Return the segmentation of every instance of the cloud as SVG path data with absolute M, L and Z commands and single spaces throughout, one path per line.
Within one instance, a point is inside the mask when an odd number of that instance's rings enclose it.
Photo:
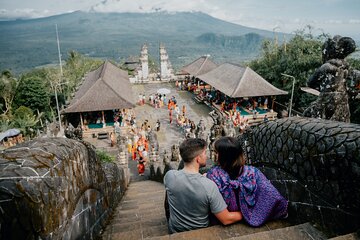
M 360 24 L 360 19 L 350 19 L 349 22 L 349 24 Z
M 153 1 L 145 0 L 136 0 L 138 1 L 130 0 L 105 0 L 91 7 L 91 11 L 100 12 L 148 12 L 167 11 L 171 12 L 192 11 L 199 11 L 208 12 L 213 10 L 217 8 L 211 1 L 206 1 L 202 0 L 198 1 L 190 1 L 168 0 L 151 0 Z
M 41 11 L 33 9 L 27 8 L 23 9 L 16 9 L 12 11 L 9 11 L 5 9 L 0 9 L 0 19 L 22 19 L 35 18 L 39 18 L 51 15 L 50 11 L 48 10 L 43 10 Z
M 321 0 L 317 1 L 309 0 L 304 0 L 294 3 L 290 3 L 285 0 L 277 0 L 269 2 L 268 0 L 176 0 L 80 0 L 76 1 L 70 0 L 54 0 L 50 1 L 40 0 L 33 0 L 26 5 L 19 3 L 24 0 L 0 0 L 1 1 L 7 1 L 9 5 L 2 4 L 0 11 L 0 20 L 22 18 L 38 18 L 68 12 L 72 9 L 77 10 L 97 12 L 133 12 L 142 13 L 163 11 L 172 12 L 191 12 L 198 11 L 206 13 L 216 18 L 246 26 L 273 31 L 275 27 L 277 32 L 282 32 L 291 33 L 297 30 L 302 29 L 307 25 L 311 25 L 315 28 L 322 28 L 331 31 L 336 28 L 339 30 L 347 30 L 350 32 L 355 32 L 359 25 L 360 21 L 355 10 L 359 4 L 358 0 Z M 10 6 L 15 6 L 12 2 L 16 2 L 25 9 L 10 10 Z M 350 1 L 350 4 L 345 4 L 344 1 Z M 346 6 L 346 8 L 341 8 L 338 6 Z M 347 24 L 348 28 L 343 27 Z M 50 9 L 48 10 L 39 10 L 41 9 Z

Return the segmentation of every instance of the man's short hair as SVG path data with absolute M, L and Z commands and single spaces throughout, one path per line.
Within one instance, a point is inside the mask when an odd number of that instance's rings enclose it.
M 193 161 L 192 160 L 200 154 L 201 154 L 204 149 L 205 149 L 207 144 L 205 140 L 198 138 L 190 138 L 185 140 L 181 143 L 181 144 L 179 148 L 181 157 L 182 159 L 185 163 L 189 163 Z

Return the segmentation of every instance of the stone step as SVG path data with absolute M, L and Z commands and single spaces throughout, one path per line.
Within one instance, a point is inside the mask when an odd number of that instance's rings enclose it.
M 201 229 L 194 230 L 186 232 L 177 233 L 160 237 L 150 238 L 154 240 L 157 239 L 163 240 L 164 239 L 195 239 L 199 240 L 216 239 L 235 239 L 241 236 L 247 236 L 256 233 L 263 232 L 267 232 L 275 229 L 282 228 L 290 226 L 289 222 L 283 221 L 272 221 L 262 226 L 255 228 L 256 227 L 251 227 L 246 224 L 242 222 L 227 226 L 223 226 L 219 225 Z
M 313 239 L 320 240 L 327 239 L 321 232 L 316 229 L 309 223 L 303 223 L 305 224 L 301 224 L 284 228 L 277 229 L 265 232 L 261 232 L 252 234 L 250 235 L 233 238 L 230 240 L 259 240 L 257 239 L 270 240 L 286 239 L 297 240 L 315 240 Z
M 332 238 L 329 239 L 331 240 L 358 240 L 360 239 L 360 235 L 356 233 L 349 233 L 351 234 L 347 234 L 345 235 L 339 236 Z
M 168 233 L 167 223 L 164 210 L 165 190 L 163 184 L 152 181 L 140 181 L 138 182 L 131 182 L 123 198 L 114 212 L 114 216 L 102 235 L 102 239 L 142 239 L 167 235 Z
M 106 240 L 115 239 L 120 239 L 124 240 L 131 239 L 151 239 L 155 240 L 172 239 L 205 239 L 230 239 L 235 240 L 248 239 L 266 239 L 270 240 L 275 239 L 326 239 L 324 236 L 308 223 L 293 226 L 285 220 L 272 221 L 260 227 L 255 228 L 247 225 L 246 223 L 242 222 L 228 226 L 221 226 L 219 225 L 201 229 L 169 235 L 167 225 L 164 208 L 165 192 L 164 186 L 160 183 L 152 181 L 140 181 L 130 183 L 129 187 L 114 213 L 114 216 L 102 235 L 102 239 Z

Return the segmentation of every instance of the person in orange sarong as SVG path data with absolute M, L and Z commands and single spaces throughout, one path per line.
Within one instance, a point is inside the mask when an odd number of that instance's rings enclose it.
M 145 166 L 144 161 L 142 157 L 139 158 L 141 159 L 139 159 L 137 167 L 139 175 L 142 176 L 144 175 L 145 170 Z

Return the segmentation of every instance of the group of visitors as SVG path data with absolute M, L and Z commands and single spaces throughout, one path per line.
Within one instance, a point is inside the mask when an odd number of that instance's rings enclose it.
M 226 117 L 231 119 L 234 127 L 245 126 L 249 124 L 249 118 L 252 118 L 254 120 L 258 119 L 260 115 L 258 108 L 265 110 L 269 109 L 268 108 L 268 97 L 260 96 L 261 97 L 238 98 L 232 98 L 228 97 L 224 94 L 208 85 L 201 81 L 196 82 L 195 79 L 189 79 L 187 78 L 182 82 L 177 81 L 175 84 L 179 90 L 187 90 L 197 94 L 196 98 L 210 105 L 216 106 L 224 115 Z M 266 117 L 264 121 L 269 121 L 269 118 Z M 243 116 L 248 115 L 250 116 Z M 245 122 L 242 124 L 240 123 Z
M 150 94 L 149 97 L 149 104 L 154 107 L 157 108 L 162 108 L 166 102 L 166 94 L 161 94 L 158 93 L 154 94 Z
M 140 93 L 138 96 L 138 104 L 141 106 L 145 104 L 146 97 L 144 93 Z
M 132 137 L 127 137 L 127 146 L 129 154 L 131 154 L 131 158 L 133 161 L 137 161 L 137 166 L 138 172 L 140 176 L 143 176 L 145 171 L 145 166 L 148 160 L 149 144 L 149 134 L 151 130 L 148 120 L 146 120 L 141 124 L 140 128 L 136 126 L 132 128 L 130 133 Z
M 269 181 L 260 170 L 254 167 L 245 165 L 245 161 L 243 149 L 241 145 L 236 138 L 230 137 L 222 137 L 215 142 L 214 146 L 216 154 L 216 165 L 203 175 L 198 172 L 200 168 L 206 166 L 207 153 L 206 155 L 207 144 L 205 140 L 197 138 L 190 138 L 185 140 L 180 146 L 180 154 L 184 163 L 184 168 L 180 170 L 169 170 L 164 177 L 164 183 L 166 191 L 166 195 L 165 204 L 168 221 L 169 232 L 174 233 L 207 227 L 217 221 L 225 225 L 231 224 L 243 220 L 252 226 L 260 226 L 269 220 L 286 218 L 288 202 Z
M 181 111 L 177 104 L 176 98 L 173 95 L 172 98 L 168 101 L 169 121 L 170 125 L 172 124 L 174 116 L 175 114 L 175 118 L 176 124 L 182 131 L 185 135 L 186 136 L 195 137 L 195 133 L 196 127 L 195 123 L 187 117 L 186 112 L 187 112 L 186 107 L 184 104 L 181 109 Z

